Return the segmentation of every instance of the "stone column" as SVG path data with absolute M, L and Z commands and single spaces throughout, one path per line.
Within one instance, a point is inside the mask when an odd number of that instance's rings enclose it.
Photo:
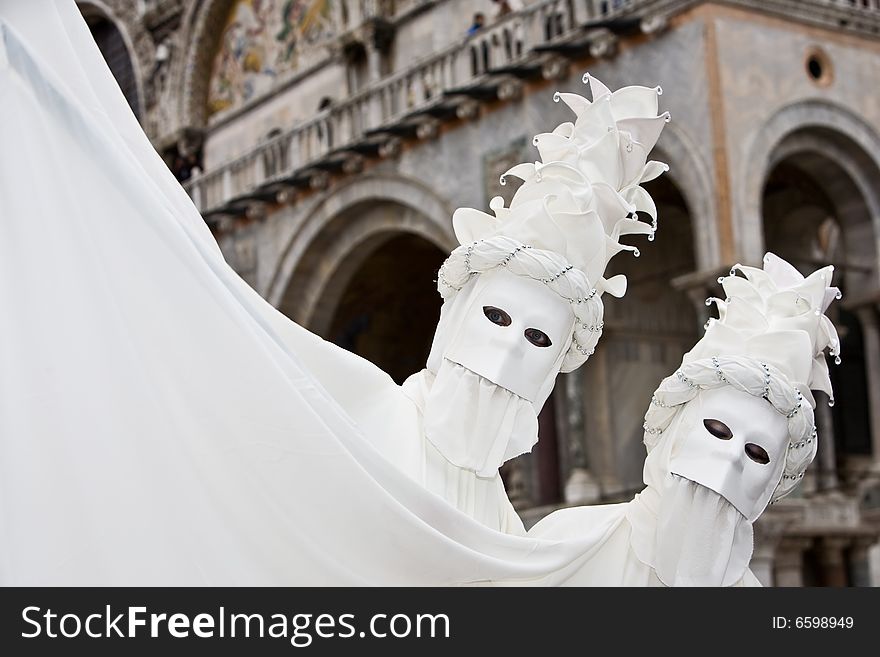
M 367 39 L 365 47 L 366 51 L 368 78 L 368 85 L 377 82 L 381 79 L 381 53 L 373 43 L 372 34 Z
M 831 410 L 823 396 L 817 402 L 815 416 L 818 427 L 818 434 L 819 438 L 817 459 L 818 463 L 818 490 L 832 490 L 838 487 L 837 467 L 835 449 L 835 441 L 833 421 Z
M 781 587 L 800 587 L 804 586 L 803 575 L 803 552 L 812 546 L 812 540 L 808 538 L 786 538 L 781 541 L 776 553 L 775 564 L 775 585 Z
M 529 460 L 527 456 L 521 456 L 508 461 L 502 465 L 501 472 L 508 498 L 515 510 L 520 511 L 533 506 L 530 493 L 528 465 L 527 460 Z
M 819 540 L 817 553 L 821 572 L 822 584 L 831 587 L 847 587 L 849 582 L 844 549 L 849 546 L 851 539 L 836 537 L 824 537 Z
M 870 587 L 875 585 L 872 580 L 876 580 L 876 577 L 872 577 L 871 559 L 872 549 L 876 548 L 880 548 L 880 544 L 876 543 L 876 537 L 862 537 L 855 540 L 850 552 L 850 556 L 849 579 L 852 586 L 861 587 Z
M 774 578 L 775 550 L 772 545 L 762 545 L 755 547 L 749 567 L 753 573 L 763 586 L 768 587 L 777 585 Z
M 877 308 L 874 303 L 854 309 L 862 326 L 865 354 L 866 377 L 868 385 L 868 396 L 872 438 L 872 450 L 875 467 L 880 468 L 880 326 L 878 326 Z
M 792 521 L 792 515 L 782 511 L 777 507 L 770 507 L 754 525 L 754 550 L 750 564 L 750 568 L 762 585 L 768 587 L 776 585 L 774 570 L 777 560 L 777 554 L 779 546 L 785 531 Z
M 592 473 L 597 479 L 604 495 L 615 495 L 621 493 L 622 487 L 617 465 L 615 438 L 611 411 L 611 400 L 609 395 L 608 356 L 609 343 L 600 344 L 594 355 L 590 357 L 584 371 L 586 392 L 582 397 L 590 422 L 585 427 L 586 442 L 590 448 L 587 453 L 592 467 Z
M 567 469 L 563 493 L 564 501 L 569 505 L 597 503 L 601 496 L 601 491 L 597 481 L 588 468 L 585 447 L 586 442 L 585 429 L 583 371 L 580 369 L 563 376 L 564 403 L 559 405 L 564 411 L 565 452 L 567 463 Z
M 804 476 L 796 490 L 803 497 L 808 497 L 819 490 L 819 476 L 815 467 L 807 467 Z M 819 439 L 821 442 L 822 438 L 820 435 Z
M 867 550 L 867 555 L 869 563 L 870 573 L 870 586 L 875 587 L 880 587 L 880 543 L 876 543 Z

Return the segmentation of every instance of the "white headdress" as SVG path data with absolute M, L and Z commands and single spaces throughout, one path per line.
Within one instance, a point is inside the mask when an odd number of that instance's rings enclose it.
M 783 474 L 770 500 L 775 501 L 789 493 L 803 476 L 805 469 L 815 456 L 817 444 L 813 410 L 815 403 L 811 390 L 824 391 L 833 400 L 833 393 L 825 358 L 827 348 L 839 363 L 840 342 L 833 324 L 824 313 L 835 298 L 840 298 L 840 291 L 831 285 L 833 266 L 826 266 L 806 278 L 787 262 L 770 252 L 764 256 L 764 269 L 736 265 L 729 276 L 718 279 L 728 297 L 723 300 L 711 297 L 706 305 L 717 304 L 720 319 L 710 319 L 704 336 L 683 359 L 682 366 L 657 389 L 645 417 L 645 442 L 650 454 L 681 405 L 696 397 L 699 390 L 727 386 L 767 399 L 789 422 L 789 445 Z
M 470 208 L 460 208 L 453 214 L 453 227 L 461 246 L 455 249 L 439 271 L 438 288 L 445 301 L 450 301 L 474 275 L 502 266 L 514 273 L 540 280 L 572 304 L 576 320 L 572 344 L 561 365 L 563 373 L 576 369 L 593 353 L 603 328 L 603 308 L 600 296 L 605 292 L 620 298 L 626 291 L 626 278 L 620 275 L 605 279 L 605 268 L 612 257 L 625 249 L 639 255 L 637 248 L 619 243 L 622 235 L 643 234 L 653 239 L 657 215 L 654 202 L 641 185 L 669 169 L 664 163 L 646 161 L 670 116 L 657 114 L 660 88 L 629 86 L 613 93 L 595 78 L 585 75 L 593 96 L 592 102 L 577 94 L 556 92 L 554 101 L 562 101 L 578 115 L 575 121 L 563 123 L 550 133 L 538 134 L 534 139 L 542 160 L 514 166 L 500 178 L 503 185 L 507 176 L 516 176 L 524 181 L 507 208 L 502 197 L 494 197 L 489 204 L 495 216 Z M 635 218 L 638 211 L 650 215 L 651 225 Z M 434 359 L 440 357 L 435 340 Z
M 500 196 L 489 202 L 495 216 L 470 208 L 460 208 L 453 214 L 453 227 L 460 243 L 443 264 L 438 274 L 438 287 L 444 302 L 425 372 L 417 380 L 425 382 L 425 392 L 414 391 L 413 398 L 422 398 L 426 436 L 450 463 L 492 477 L 501 463 L 530 449 L 537 439 L 537 416 L 552 389 L 558 373 L 574 370 L 592 354 L 603 328 L 602 293 L 623 296 L 627 284 L 624 277 L 603 278 L 608 260 L 621 250 L 638 251 L 619 242 L 622 234 L 654 234 L 657 213 L 649 195 L 639 185 L 665 172 L 666 165 L 647 161 L 647 153 L 654 145 L 668 117 L 657 115 L 659 88 L 629 87 L 612 94 L 604 85 L 590 78 L 593 102 L 574 94 L 556 94 L 553 99 L 564 101 L 578 117 L 534 138 L 542 160 L 515 166 L 502 176 L 514 175 L 524 180 L 507 208 Z M 549 329 L 542 318 L 529 328 L 517 324 L 531 315 L 542 300 L 566 319 L 551 341 L 545 334 L 547 351 L 526 342 L 529 331 Z M 506 315 L 502 334 L 490 312 Z M 510 314 L 493 306 L 500 292 Z M 636 219 L 637 210 L 651 215 L 651 225 Z M 542 283 L 561 297 L 545 296 Z

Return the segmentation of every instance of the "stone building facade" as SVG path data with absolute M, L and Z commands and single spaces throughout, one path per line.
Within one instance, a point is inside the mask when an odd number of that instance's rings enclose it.
M 622 255 L 611 266 L 631 279 L 625 300 L 607 303 L 605 336 L 587 366 L 561 378 L 541 418 L 541 439 L 534 452 L 504 466 L 510 496 L 529 522 L 562 505 L 626 500 L 641 487 L 642 417 L 655 387 L 701 334 L 718 276 L 736 262 L 755 265 L 769 249 L 807 270 L 831 261 L 845 298 L 831 312 L 843 339 L 843 364 L 832 368 L 838 404 L 819 399 L 820 452 L 799 492 L 770 508 L 758 524 L 753 570 L 768 585 L 878 585 L 880 577 L 880 112 L 880 0 L 534 0 L 506 15 L 489 0 L 85 0 L 78 2 L 134 111 L 211 226 L 229 262 L 256 290 L 296 322 L 378 363 L 399 381 L 423 366 L 440 306 L 435 272 L 454 243 L 451 214 L 459 205 L 485 209 L 491 196 L 512 194 L 497 178 L 510 165 L 535 158 L 530 137 L 568 119 L 565 107 L 551 102 L 554 90 L 585 92 L 580 76 L 587 70 L 614 88 L 628 84 L 663 85 L 663 108 L 673 114 L 654 155 L 672 169 L 650 189 L 658 203 L 661 229 L 637 261 Z M 477 12 L 485 15 L 483 27 L 471 29 Z

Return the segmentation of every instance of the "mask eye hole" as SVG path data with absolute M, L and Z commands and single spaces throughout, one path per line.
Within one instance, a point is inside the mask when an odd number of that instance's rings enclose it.
M 533 328 L 529 328 L 524 331 L 525 338 L 533 345 L 539 347 L 549 347 L 552 343 L 549 337 L 543 332 L 538 329 Z
M 500 326 L 509 326 L 512 321 L 508 313 L 499 308 L 491 306 L 483 306 L 483 312 L 487 319 L 493 323 Z
M 753 443 L 747 443 L 744 448 L 746 453 L 749 457 L 751 459 L 757 463 L 764 465 L 768 464 L 770 461 L 769 456 L 763 448 Z
M 708 432 L 717 438 L 724 440 L 728 440 L 732 438 L 733 434 L 727 425 L 716 419 L 704 419 L 703 424 Z

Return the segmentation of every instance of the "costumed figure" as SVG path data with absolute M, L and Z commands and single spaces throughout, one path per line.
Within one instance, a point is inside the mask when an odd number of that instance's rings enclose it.
M 538 440 L 538 414 L 551 392 L 558 374 L 575 370 L 592 355 L 603 329 L 603 293 L 622 298 L 626 288 L 625 276 L 603 277 L 609 260 L 623 250 L 639 254 L 637 247 L 620 244 L 624 235 L 647 235 L 652 238 L 656 225 L 656 208 L 641 184 L 661 175 L 668 167 L 646 160 L 669 116 L 658 115 L 659 88 L 628 87 L 613 93 L 594 78 L 587 76 L 594 102 L 572 93 L 555 94 L 577 114 L 576 121 L 563 123 L 552 132 L 534 137 L 542 161 L 517 165 L 501 177 L 515 176 L 524 180 L 507 208 L 500 196 L 489 203 L 495 216 L 465 207 L 455 211 L 452 222 L 460 245 L 444 262 L 438 274 L 438 290 L 445 299 L 426 368 L 404 382 L 403 391 L 417 404 L 421 417 L 419 433 L 427 439 L 417 464 L 424 484 L 463 511 L 500 530 L 523 533 L 522 524 L 509 503 L 498 471 L 503 462 L 529 451 Z M 654 221 L 651 225 L 635 218 L 638 211 L 644 212 Z
M 724 502 L 751 524 L 781 480 L 784 490 L 801 471 L 780 465 L 781 424 L 772 443 L 713 408 L 711 415 L 737 438 L 765 449 L 771 465 L 739 485 L 718 454 L 690 447 L 690 427 L 699 428 L 714 390 L 660 386 L 658 420 L 649 412 L 647 490 L 632 503 L 558 510 L 526 533 L 505 495 L 496 468 L 535 444 L 537 415 L 559 371 L 570 371 L 587 360 L 602 332 L 602 294 L 623 295 L 624 280 L 603 275 L 624 234 L 652 234 L 653 226 L 631 218 L 635 210 L 657 216 L 642 183 L 666 169 L 646 158 L 667 118 L 657 115 L 657 89 L 630 87 L 613 94 L 591 78 L 594 103 L 570 94 L 558 95 L 579 117 L 536 139 L 543 162 L 517 166 L 508 173 L 525 179 L 508 209 L 493 199 L 494 217 L 471 210 L 458 210 L 453 222 L 461 244 L 444 264 L 438 285 L 445 301 L 427 368 L 400 386 L 375 366 L 299 327 L 265 301 L 230 268 L 197 210 L 144 135 L 73 2 L 0 0 L 0 308 L 0 583 L 6 585 L 251 585 L 674 584 L 707 582 L 681 562 L 706 563 L 705 547 L 677 531 L 702 508 L 697 502 L 666 507 L 669 471 L 703 486 L 671 485 L 676 499 L 713 491 L 737 547 L 745 526 Z M 814 446 L 807 388 L 817 379 L 788 359 L 766 356 L 770 382 L 758 385 L 726 360 L 752 357 L 750 341 L 725 343 L 681 366 L 684 377 L 696 386 L 738 381 L 717 391 L 767 404 L 742 392 L 765 391 L 776 409 L 791 413 L 796 383 L 806 399 L 788 421 L 792 458 L 806 464 Z M 759 306 L 775 329 L 777 300 L 744 268 L 769 306 Z M 744 336 L 731 300 L 720 323 L 731 336 Z M 824 344 L 804 316 L 796 330 L 811 337 L 814 350 Z M 720 584 L 737 578 L 739 567 L 728 558 Z M 806 284 L 798 289 L 812 309 L 823 308 Z M 753 302 L 740 288 L 729 294 Z
M 653 235 L 657 225 L 656 206 L 642 184 L 661 175 L 669 167 L 647 159 L 670 115 L 658 113 L 659 87 L 628 86 L 613 93 L 594 77 L 586 76 L 594 101 L 569 92 L 553 95 L 574 111 L 577 119 L 533 138 L 542 160 L 514 166 L 500 178 L 504 184 L 510 175 L 524 180 L 506 208 L 501 197 L 491 199 L 492 214 L 461 207 L 453 215 L 453 227 L 460 243 L 439 269 L 438 289 L 444 301 L 426 368 L 407 379 L 400 388 L 380 369 L 329 344 L 301 328 L 293 328 L 304 347 L 299 351 L 311 370 L 365 431 L 375 447 L 402 471 L 462 511 L 491 528 L 514 534 L 526 533 L 508 498 L 498 468 L 506 461 L 531 450 L 538 439 L 538 414 L 551 392 L 558 374 L 575 370 L 591 356 L 603 330 L 603 293 L 622 298 L 626 290 L 625 276 L 604 277 L 609 260 L 624 250 L 639 256 L 639 249 L 619 242 L 625 235 Z M 651 219 L 651 224 L 637 219 L 639 211 Z M 355 395 L 352 381 L 363 382 Z
M 736 265 L 729 276 L 719 279 L 728 298 L 707 300 L 718 305 L 720 318 L 710 320 L 704 337 L 684 357 L 681 367 L 663 381 L 654 394 L 645 417 L 645 442 L 648 453 L 644 468 L 645 489 L 624 507 L 627 521 L 601 549 L 616 553 L 622 561 L 610 569 L 608 584 L 632 583 L 700 586 L 759 585 L 748 567 L 753 548 L 753 524 L 768 506 L 793 491 L 816 454 L 817 440 L 813 410 L 816 402 L 810 390 L 820 390 L 834 400 L 825 357 L 827 348 L 839 363 L 839 340 L 833 324 L 824 313 L 839 291 L 831 285 L 833 267 L 828 266 L 805 278 L 791 264 L 768 252 L 762 269 Z M 563 536 L 579 522 L 588 522 L 589 508 L 566 510 L 552 514 L 533 529 L 543 535 Z

